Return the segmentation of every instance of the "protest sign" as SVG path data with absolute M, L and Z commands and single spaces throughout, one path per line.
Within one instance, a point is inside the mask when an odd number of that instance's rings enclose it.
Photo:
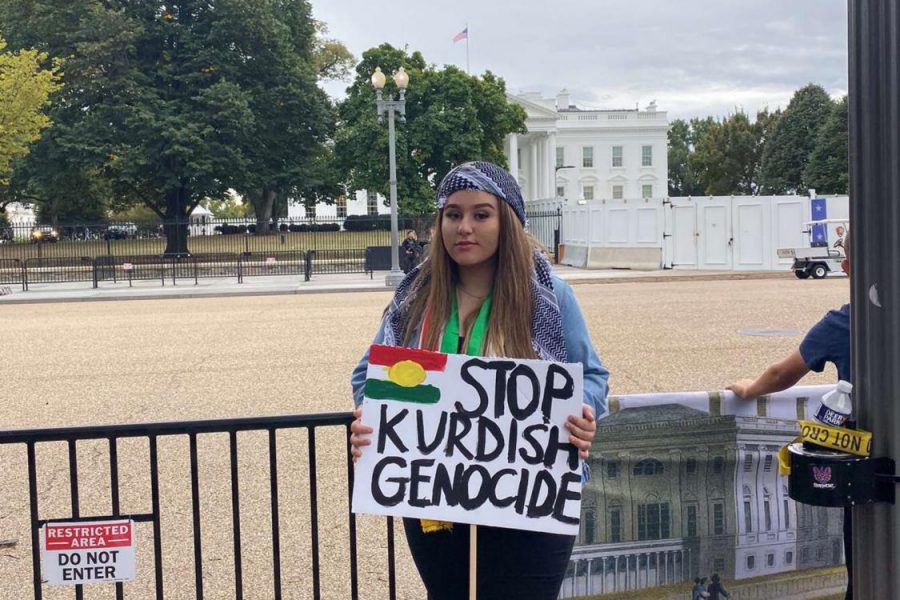
M 578 532 L 582 473 L 577 448 L 568 441 L 570 435 L 564 424 L 569 415 L 581 415 L 583 398 L 582 365 L 544 361 L 452 355 L 373 344 L 370 351 L 362 414 L 363 423 L 374 428 L 371 445 L 365 447 L 356 465 L 353 495 L 353 512 L 430 519 L 574 535 Z
M 107 521 L 63 522 L 49 523 L 43 527 L 43 575 L 49 585 L 70 585 L 134 580 L 135 574 L 135 542 L 133 521 L 120 519 Z

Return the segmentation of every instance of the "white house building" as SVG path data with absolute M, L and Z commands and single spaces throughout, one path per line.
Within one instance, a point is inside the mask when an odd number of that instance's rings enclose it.
M 622 199 L 665 197 L 667 193 L 667 143 L 668 121 L 666 112 L 657 110 L 654 100 L 644 110 L 636 109 L 613 110 L 583 109 L 571 103 L 569 93 L 563 89 L 555 98 L 543 98 L 539 93 L 509 94 L 508 99 L 524 108 L 527 114 L 526 126 L 529 133 L 508 135 L 506 151 L 511 172 L 518 178 L 527 200 L 534 201 L 561 198 L 569 200 Z

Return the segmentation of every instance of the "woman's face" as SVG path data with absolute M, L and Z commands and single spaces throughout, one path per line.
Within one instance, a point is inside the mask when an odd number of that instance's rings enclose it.
M 448 198 L 443 210 L 441 225 L 442 240 L 451 259 L 461 267 L 473 267 L 493 259 L 498 249 L 500 229 L 500 221 L 497 198 L 486 192 L 471 190 L 462 190 L 454 193 Z

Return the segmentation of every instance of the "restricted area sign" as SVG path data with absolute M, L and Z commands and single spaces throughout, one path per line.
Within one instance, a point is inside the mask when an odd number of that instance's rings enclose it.
M 43 570 L 46 583 L 53 585 L 70 585 L 134 580 L 135 575 L 135 550 L 134 523 L 130 520 L 108 520 L 104 521 L 47 523 L 43 528 Z

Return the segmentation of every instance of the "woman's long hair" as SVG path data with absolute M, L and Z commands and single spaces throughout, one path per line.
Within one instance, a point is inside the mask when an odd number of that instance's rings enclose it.
M 501 200 L 497 200 L 500 223 L 498 250 L 497 248 L 491 313 L 486 334 L 485 354 L 515 358 L 538 358 L 532 343 L 532 313 L 533 303 L 531 285 L 533 266 L 533 251 L 540 246 L 525 230 L 513 211 Z M 413 330 L 427 320 L 429 326 L 425 332 L 421 347 L 437 351 L 441 333 L 450 316 L 453 285 L 459 282 L 458 267 L 448 254 L 442 236 L 441 222 L 444 214 L 442 209 L 436 218 L 427 261 L 423 263 L 415 285 L 416 293 L 410 307 L 408 326 L 403 339 L 404 346 L 414 345 Z M 459 328 L 468 340 L 477 314 L 476 310 Z

